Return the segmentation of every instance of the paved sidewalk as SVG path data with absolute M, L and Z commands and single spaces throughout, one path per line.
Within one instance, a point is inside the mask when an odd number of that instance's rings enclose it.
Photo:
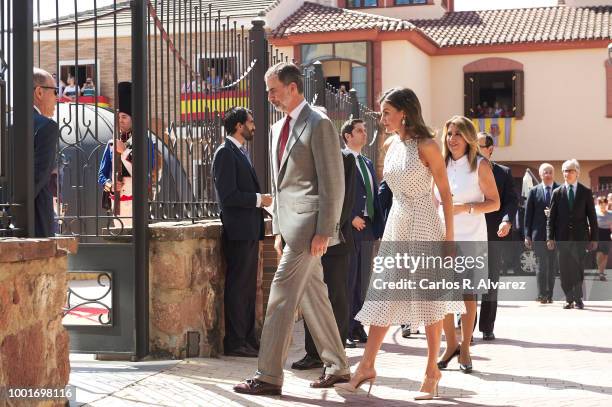
M 190 359 L 176 364 L 169 362 L 127 363 L 118 363 L 124 367 L 114 371 L 103 364 L 111 362 L 90 362 L 86 370 L 74 365 L 70 381 L 80 387 L 86 382 L 91 394 L 98 385 L 97 401 L 78 399 L 93 406 L 331 406 L 343 404 L 354 406 L 400 406 L 419 405 L 460 406 L 612 406 L 612 302 L 587 302 L 585 310 L 563 310 L 561 301 L 547 306 L 532 302 L 507 302 L 499 305 L 496 332 L 498 339 L 492 342 L 483 342 L 478 332 L 472 351 L 474 373 L 468 376 L 459 371 L 456 358 L 449 366 L 440 383 L 441 399 L 427 402 L 412 401 L 423 377 L 426 345 L 423 333 L 404 340 L 396 326 L 387 335 L 377 362 L 378 377 L 369 399 L 364 391 L 354 394 L 341 393 L 333 389 L 314 390 L 307 385 L 320 371 L 295 372 L 289 369 L 290 363 L 303 356 L 303 333 L 301 323 L 297 325 L 286 368 L 286 381 L 281 397 L 249 397 L 233 393 L 232 385 L 254 374 L 257 359 L 225 357 L 218 359 Z M 351 365 L 357 364 L 363 351 L 362 347 L 347 350 Z

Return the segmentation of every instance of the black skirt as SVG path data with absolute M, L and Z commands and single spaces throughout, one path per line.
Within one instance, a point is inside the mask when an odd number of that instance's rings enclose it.
M 598 228 L 598 243 L 597 252 L 601 252 L 607 255 L 609 251 L 611 238 L 610 237 L 611 232 L 610 229 L 600 228 Z

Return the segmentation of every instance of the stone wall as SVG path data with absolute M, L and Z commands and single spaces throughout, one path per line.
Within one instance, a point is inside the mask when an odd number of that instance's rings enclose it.
M 149 265 L 150 285 L 150 348 L 154 355 L 179 358 L 191 356 L 215 357 L 223 353 L 224 322 L 223 305 L 224 296 L 225 266 L 221 245 L 222 224 L 217 220 L 196 222 L 162 223 L 150 225 L 150 261 Z M 256 322 L 260 330 L 263 319 L 262 273 L 264 256 L 260 256 L 258 272 L 258 286 Z M 199 352 L 196 356 L 188 353 L 188 332 L 197 332 L 199 336 Z
M 53 239 L 0 239 L 0 387 L 11 388 L 50 388 L 63 389 L 68 383 L 70 368 L 69 364 L 68 335 L 62 324 L 62 309 L 66 303 L 67 285 L 67 252 L 76 252 L 77 244 L 76 239 L 68 238 Z M 10 405 L 25 406 L 45 406 L 64 405 L 65 400 L 40 402 L 30 400 L 22 402 L 8 401 L 0 399 L 0 406 Z

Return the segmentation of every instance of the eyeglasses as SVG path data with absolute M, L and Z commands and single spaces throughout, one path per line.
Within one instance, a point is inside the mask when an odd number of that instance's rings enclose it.
M 58 89 L 57 87 L 45 86 L 37 86 L 44 89 L 53 89 L 54 91 L 54 95 L 57 96 L 58 94 Z

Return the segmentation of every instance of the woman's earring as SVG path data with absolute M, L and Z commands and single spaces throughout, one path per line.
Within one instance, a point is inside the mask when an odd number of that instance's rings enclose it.
M 406 124 L 405 117 L 403 117 L 401 122 L 402 126 L 405 126 Z

